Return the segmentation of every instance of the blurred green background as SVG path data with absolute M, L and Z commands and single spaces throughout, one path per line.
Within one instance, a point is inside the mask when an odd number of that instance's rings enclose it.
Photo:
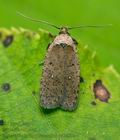
M 72 30 L 71 32 L 72 36 L 78 40 L 81 40 L 83 44 L 88 44 L 89 48 L 94 51 L 96 51 L 99 57 L 101 64 L 105 67 L 111 64 L 113 64 L 118 71 L 120 72 L 120 45 L 119 41 L 120 31 L 120 1 L 118 0 L 58 0 L 60 1 L 54 0 L 4 0 L 0 0 L 0 27 L 20 27 L 27 28 L 32 30 L 37 31 L 38 28 L 42 28 L 51 32 L 54 34 L 58 34 L 58 31 L 49 26 L 37 23 L 34 23 L 25 19 L 21 17 L 16 14 L 16 11 L 20 11 L 25 14 L 32 17 L 39 19 L 42 19 L 48 21 L 57 25 L 66 25 L 73 26 L 83 24 L 87 25 L 96 24 L 113 24 L 113 26 L 112 27 L 102 28 L 80 29 Z

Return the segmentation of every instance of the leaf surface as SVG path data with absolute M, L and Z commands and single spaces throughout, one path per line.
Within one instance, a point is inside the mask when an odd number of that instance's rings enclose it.
M 0 126 L 0 139 L 17 140 L 38 139 L 56 139 L 54 140 L 62 139 L 79 140 L 77 139 L 86 140 L 107 140 L 120 139 L 119 130 L 120 132 L 120 93 L 119 95 L 120 87 L 120 75 L 116 71 L 113 66 L 104 69 L 100 67 L 98 58 L 96 56 L 95 52 L 90 52 L 87 46 L 82 45 L 82 44 L 78 46 L 78 53 L 80 61 L 80 65 L 81 75 L 85 82 L 80 83 L 79 104 L 76 110 L 72 112 L 64 111 L 60 109 L 50 110 L 45 110 L 41 108 L 39 104 L 40 84 L 41 75 L 43 67 L 40 63 L 44 61 L 48 43 L 52 40 L 49 33 L 43 30 L 38 30 L 37 32 L 33 32 L 26 29 L 17 29 L 13 28 L 8 30 L 8 29 L 1 28 L 0 31 L 0 95 L 0 120 L 4 120 L 4 124 Z M 93 91 L 93 85 L 97 79 L 101 79 L 103 83 L 109 91 L 111 95 L 111 97 L 108 103 L 105 103 L 95 99 Z M 9 35 L 13 35 L 13 39 L 11 42 L 7 42 L 8 46 L 3 43 Z M 4 83 L 10 83 L 10 91 L 4 91 L 3 86 Z M 92 105 L 92 101 L 96 101 L 96 105 Z

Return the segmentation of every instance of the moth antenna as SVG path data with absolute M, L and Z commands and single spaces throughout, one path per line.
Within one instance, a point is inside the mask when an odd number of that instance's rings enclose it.
M 25 18 L 34 22 L 38 22 L 46 24 L 53 27 L 57 29 L 61 29 L 59 27 L 53 24 L 43 20 L 34 19 L 25 15 L 22 13 L 18 11 L 17 10 L 17 14 Z
M 82 25 L 74 27 L 68 27 L 69 30 L 73 29 L 82 28 L 102 28 L 110 26 L 112 26 L 112 24 L 108 24 L 106 25 Z

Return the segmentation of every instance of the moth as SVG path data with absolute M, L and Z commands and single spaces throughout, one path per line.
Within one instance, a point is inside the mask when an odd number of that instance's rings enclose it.
M 70 111 L 75 109 L 77 105 L 79 88 L 80 74 L 80 68 L 78 59 L 76 51 L 76 41 L 72 38 L 68 32 L 68 30 L 66 27 L 62 27 L 60 30 L 59 35 L 58 34 L 50 45 L 49 45 L 44 64 L 42 78 L 41 85 L 41 89 L 40 98 L 41 106 L 48 109 L 51 109 L 59 107 L 65 110 L 70 110 Z
M 54 38 L 53 42 L 49 45 L 44 62 L 44 63 L 41 82 L 40 99 L 40 104 L 43 108 L 48 109 L 61 108 L 64 110 L 72 111 L 76 109 L 78 104 L 79 89 L 80 83 L 80 65 L 79 60 L 77 54 L 77 41 L 70 36 L 69 31 L 69 30 L 77 28 L 90 27 L 102 27 L 105 25 L 89 25 L 91 26 L 82 25 L 75 27 L 67 27 L 61 26 L 63 27 L 57 27 L 56 25 L 49 23 L 45 21 L 33 19 L 30 17 L 26 16 L 19 12 L 18 13 L 18 14 L 32 21 L 44 23 L 49 25 L 55 28 L 59 29 L 59 34 Z

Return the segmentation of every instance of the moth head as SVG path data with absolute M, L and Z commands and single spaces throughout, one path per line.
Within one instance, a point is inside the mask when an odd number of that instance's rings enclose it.
M 68 32 L 68 28 L 63 26 L 60 28 L 60 30 L 59 34 L 70 34 Z

